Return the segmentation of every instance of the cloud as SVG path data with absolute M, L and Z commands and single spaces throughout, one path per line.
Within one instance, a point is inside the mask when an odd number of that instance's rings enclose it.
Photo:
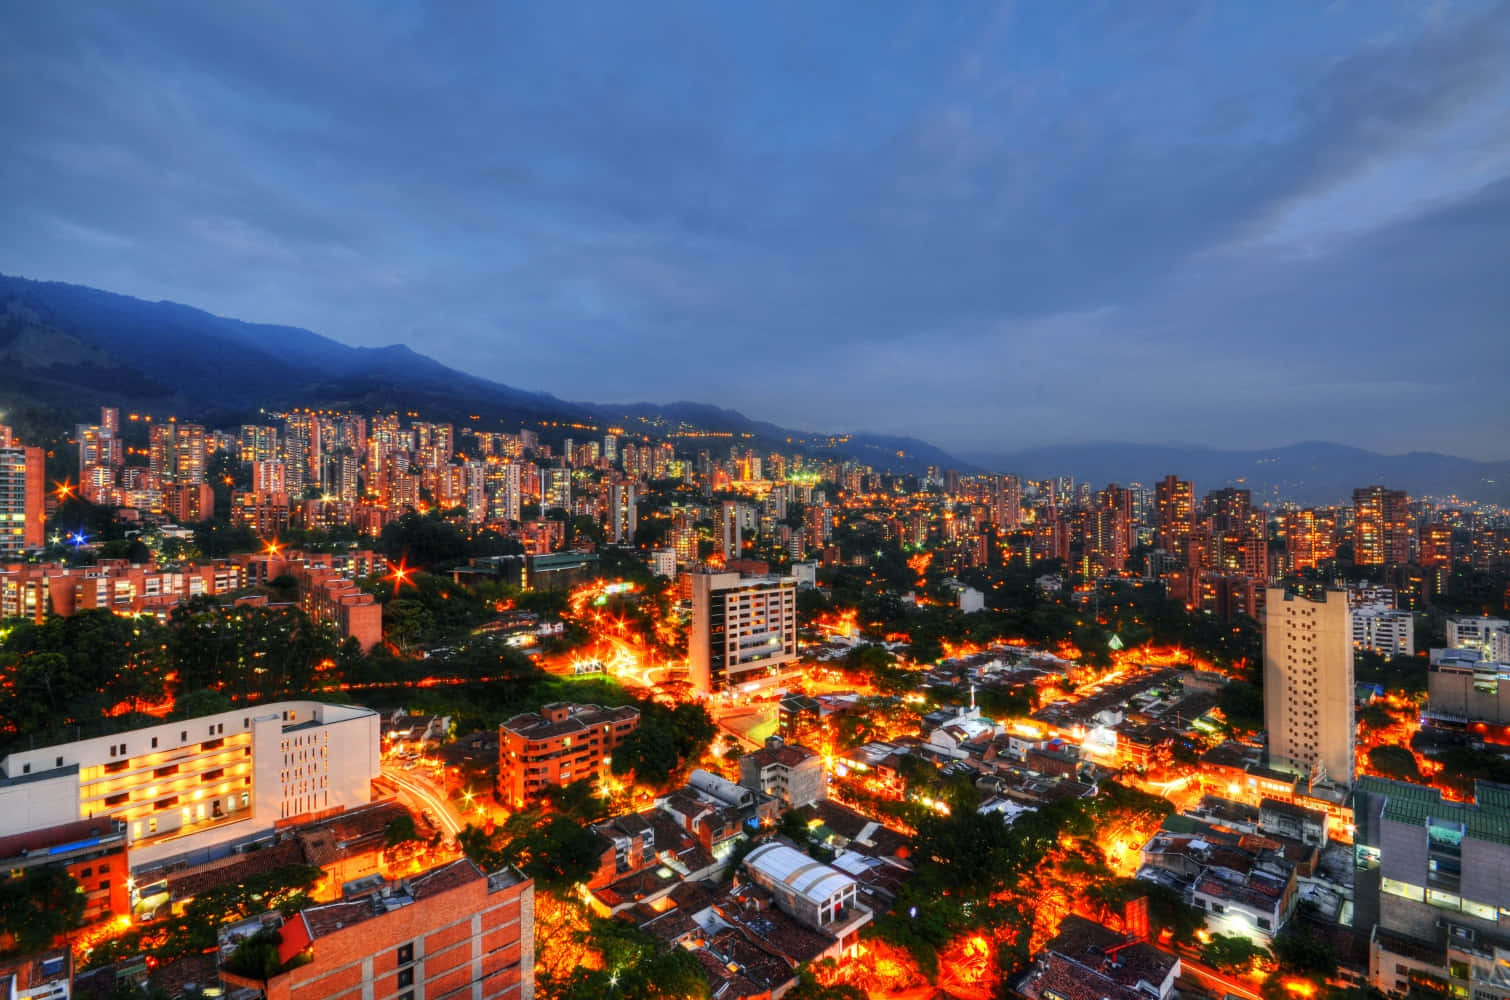
M 1326 436 L 1387 449 L 1409 442 L 1483 456 L 1502 450 L 1506 417 L 1467 412 L 1454 387 L 1481 390 L 1486 374 L 1399 360 L 1429 355 L 1505 360 L 1503 278 L 1492 273 L 1510 241 L 1502 184 L 1510 172 L 1510 5 L 1471 5 L 1423 18 L 1408 6 L 1271 7 L 1258 14 L 1223 5 L 1062 10 L 1010 3 L 893 20 L 872 9 L 612 5 L 522 8 L 275 4 L 248 11 L 182 3 L 123 14 L 114 5 L 81 3 L 0 11 L 0 128 L 11 140 L 0 181 L 15 196 L 0 203 L 0 270 L 177 300 L 244 318 L 301 324 L 355 344 L 406 342 L 460 368 L 574 399 L 700 399 L 802 426 L 916 432 L 971 450 L 1108 436 L 1265 446 L 1321 419 Z

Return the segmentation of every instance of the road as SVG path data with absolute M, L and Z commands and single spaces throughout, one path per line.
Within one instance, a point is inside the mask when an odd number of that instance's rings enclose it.
M 1219 999 L 1228 996 L 1238 997 L 1242 1000 L 1261 1000 L 1259 994 L 1250 987 L 1209 967 L 1182 955 L 1181 960 L 1181 980 L 1188 976 Z
M 418 804 L 421 810 L 430 814 L 452 838 L 458 837 L 463 825 L 449 803 L 430 785 L 396 767 L 383 766 L 382 771 L 383 775 Z

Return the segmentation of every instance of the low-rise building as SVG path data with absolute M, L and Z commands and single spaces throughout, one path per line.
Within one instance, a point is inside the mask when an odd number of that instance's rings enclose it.
M 822 758 L 804 747 L 788 744 L 778 736 L 770 736 L 761 750 L 748 752 L 740 758 L 740 784 L 746 788 L 778 799 L 788 808 L 796 808 L 827 798 L 827 787 Z
M 600 781 L 607 773 L 613 749 L 639 725 L 640 711 L 627 705 L 613 708 L 552 702 L 539 711 L 515 716 L 499 726 L 499 757 L 498 798 L 513 808 L 522 808 L 527 802 L 551 786 L 564 786 L 580 780 Z
M 752 880 L 772 894 L 777 907 L 808 927 L 822 930 L 838 939 L 841 953 L 852 951 L 860 929 L 871 921 L 872 912 L 857 901 L 858 883 L 849 875 L 820 862 L 783 843 L 774 842 L 761 845 L 747 855 L 744 864 Z
M 80 820 L 125 823 L 133 868 L 176 858 L 203 860 L 228 853 L 233 844 L 259 838 L 289 820 L 336 812 L 371 802 L 371 780 L 379 774 L 379 717 L 370 709 L 308 701 L 285 701 L 156 725 L 118 734 L 12 753 L 0 761 L 0 836 L 30 832 Z

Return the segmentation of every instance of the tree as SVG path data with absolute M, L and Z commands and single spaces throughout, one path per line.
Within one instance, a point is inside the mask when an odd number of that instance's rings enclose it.
M 1368 761 L 1371 767 L 1383 776 L 1403 781 L 1418 782 L 1422 779 L 1414 754 L 1408 749 L 1390 745 L 1382 745 L 1370 749 L 1367 754 Z
M 1236 681 L 1227 684 L 1220 693 L 1218 704 L 1229 725 L 1234 729 L 1250 731 L 1261 730 L 1264 726 L 1264 708 L 1262 692 L 1256 685 Z
M 10 948 L 0 947 L 0 956 L 31 953 L 48 947 L 58 936 L 82 924 L 85 899 L 77 883 L 63 867 L 39 866 L 24 869 L 19 877 L 0 878 L 0 944 L 9 939 Z
M 1269 957 L 1268 950 L 1244 937 L 1236 935 L 1215 934 L 1201 949 L 1201 961 L 1224 972 L 1242 974 L 1251 970 L 1256 963 Z
M 1334 951 L 1325 940 L 1306 927 L 1298 920 L 1293 920 L 1273 939 L 1272 952 L 1280 967 L 1286 971 L 1302 974 L 1328 975 L 1335 971 L 1338 960 Z

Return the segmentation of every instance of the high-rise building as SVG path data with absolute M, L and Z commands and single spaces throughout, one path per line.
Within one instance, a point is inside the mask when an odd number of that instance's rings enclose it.
M 1337 525 L 1335 516 L 1332 512 L 1312 509 L 1303 509 L 1286 512 L 1281 519 L 1284 535 L 1285 548 L 1290 570 L 1294 572 L 1315 568 L 1322 563 L 1335 558 Z
M 737 573 L 699 573 L 691 574 L 692 621 L 689 639 L 689 675 L 694 687 L 705 693 L 722 691 L 745 683 L 773 680 L 780 665 L 796 659 L 796 581 L 794 577 L 764 576 L 743 578 Z
M 1016 476 L 1008 475 L 991 475 L 989 481 L 990 520 L 1000 532 L 1016 531 L 1021 526 L 1021 491 L 1020 482 Z
M 1411 535 L 1408 497 L 1404 491 L 1387 489 L 1381 486 L 1372 486 L 1353 490 L 1354 517 L 1353 532 L 1354 564 L 1359 565 L 1407 564 L 1411 561 Z
M 1168 475 L 1155 486 L 1156 538 L 1156 547 L 1174 554 L 1183 562 L 1194 526 L 1194 500 L 1193 483 L 1177 479 L 1174 475 Z
M 742 522 L 737 501 L 725 500 L 715 510 L 714 538 L 716 554 L 725 562 L 741 558 L 742 544 Z
M 45 475 L 44 454 L 41 448 L 0 444 L 0 559 L 15 558 L 30 549 L 42 548 L 45 540 Z
M 206 431 L 202 425 L 194 424 L 179 424 L 177 430 L 175 445 L 175 481 L 182 484 L 196 485 L 204 482 L 207 450 Z
M 1276 587 L 1267 589 L 1265 606 L 1263 690 L 1270 765 L 1313 776 L 1318 770 L 1333 782 L 1350 785 L 1354 774 L 1354 679 L 1351 616 L 1346 592 L 1327 590 L 1321 600 L 1311 600 Z
M 609 489 L 608 539 L 616 545 L 632 545 L 638 525 L 637 512 L 637 487 L 635 483 L 613 483 Z
M 169 422 L 154 423 L 149 432 L 149 470 L 164 481 L 176 480 L 177 445 L 176 440 L 177 425 Z
M 1433 594 L 1440 594 L 1446 591 L 1451 577 L 1454 561 L 1453 528 L 1448 524 L 1422 522 L 1418 532 L 1418 561 L 1426 577 L 1426 582 Z
M 284 462 L 268 460 L 259 460 L 251 463 L 252 481 L 252 491 L 258 494 L 284 497 L 288 493 Z

